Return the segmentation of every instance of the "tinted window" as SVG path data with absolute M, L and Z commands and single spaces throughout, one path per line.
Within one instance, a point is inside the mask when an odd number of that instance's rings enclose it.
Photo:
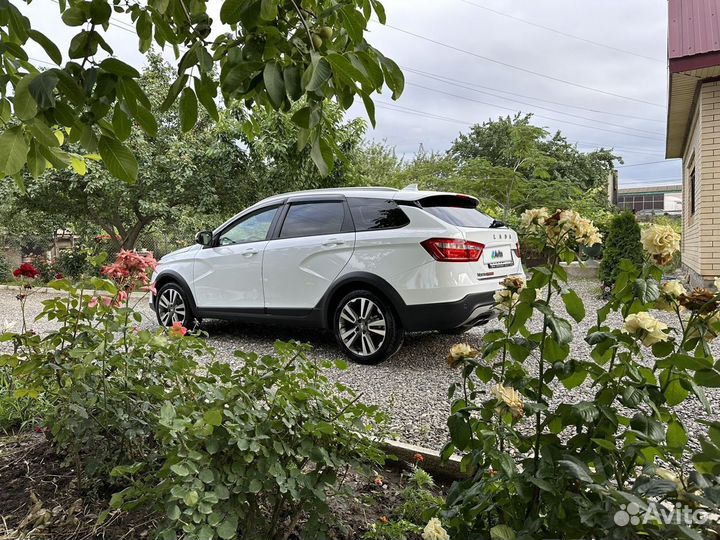
M 340 201 L 329 201 L 327 202 L 299 203 L 291 204 L 281 230 L 280 237 L 287 238 L 340 233 L 344 219 L 344 204 Z
M 475 209 L 477 203 L 475 199 L 468 197 L 448 195 L 443 195 L 425 198 L 419 201 L 422 208 L 432 215 L 450 224 L 463 227 L 478 228 L 487 228 L 493 223 L 494 219 L 480 212 Z
M 219 245 L 230 245 L 265 240 L 273 220 L 278 210 L 278 206 L 270 209 L 263 210 L 246 217 L 228 229 L 220 236 Z
M 394 228 L 402 227 L 408 224 L 409 220 L 405 214 L 397 205 L 394 201 L 381 199 L 369 198 L 349 198 L 348 201 L 350 208 L 356 231 L 363 231 Z

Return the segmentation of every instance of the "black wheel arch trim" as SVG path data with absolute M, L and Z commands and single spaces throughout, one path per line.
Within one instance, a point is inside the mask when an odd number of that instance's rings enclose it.
M 154 282 L 158 291 L 163 286 L 168 282 L 172 282 L 178 285 L 182 290 L 188 300 L 192 314 L 196 317 L 198 316 L 198 309 L 195 303 L 190 287 L 186 281 L 178 272 L 171 270 L 166 270 L 157 276 Z M 152 296 L 152 308 L 156 310 L 155 301 L 155 295 Z
M 331 319 L 334 314 L 333 305 L 333 300 L 337 300 L 336 295 L 343 288 L 351 284 L 365 284 L 380 292 L 391 305 L 399 319 L 399 323 L 403 326 L 403 314 L 406 309 L 406 305 L 399 294 L 388 282 L 376 275 L 364 272 L 350 272 L 334 282 L 331 288 L 326 292 L 318 303 L 315 309 L 324 314 L 323 320 L 324 328 L 331 328 Z

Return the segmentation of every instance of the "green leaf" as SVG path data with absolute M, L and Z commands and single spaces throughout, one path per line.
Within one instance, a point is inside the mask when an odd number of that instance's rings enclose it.
M 558 461 L 561 467 L 573 477 L 585 483 L 592 483 L 593 481 L 588 466 L 573 456 L 566 456 L 566 458 Z
M 64 11 L 61 17 L 63 22 L 68 26 L 74 27 L 75 26 L 82 26 L 87 20 L 85 11 L 79 7 L 71 7 Z
M 448 426 L 452 442 L 461 452 L 468 447 L 472 437 L 472 429 L 469 422 L 469 419 L 460 413 L 455 413 L 448 418 Z
M 656 420 L 645 415 L 641 412 L 637 412 L 632 418 L 629 426 L 634 430 L 642 434 L 651 441 L 659 443 L 665 439 L 665 431 L 661 423 Z
M 490 529 L 490 536 L 491 540 L 513 540 L 516 538 L 516 534 L 514 530 L 510 527 L 506 525 L 496 525 Z
M 683 402 L 689 395 L 689 390 L 685 389 L 676 375 L 668 375 L 674 378 L 668 382 L 665 388 L 664 393 L 668 406 L 674 406 Z
M 27 157 L 27 164 L 29 172 L 35 178 L 39 178 L 45 171 L 47 162 L 40 151 L 37 140 L 32 140 Z
M 210 82 L 205 83 L 200 79 L 196 77 L 194 81 L 194 86 L 198 101 L 201 103 L 208 113 L 215 121 L 219 121 L 219 115 L 216 104 L 214 100 L 214 94 L 213 96 L 214 88 L 211 92 L 209 88 L 212 83 Z
M 14 112 L 17 117 L 22 120 L 28 120 L 36 116 L 37 112 L 37 104 L 29 92 L 29 86 L 39 74 L 37 73 L 32 73 L 22 78 L 17 84 L 15 90 L 15 94 L 13 98 L 14 108 Z
M 295 112 L 291 118 L 292 122 L 303 128 L 310 129 L 316 126 L 320 122 L 321 116 L 321 112 L 319 107 L 315 105 L 308 105 Z
M 380 60 L 381 65 L 385 78 L 386 83 L 393 93 L 392 98 L 393 100 L 397 100 L 403 92 L 405 83 L 404 75 L 397 64 L 392 60 L 381 55 Z
M 321 137 L 317 137 L 314 142 L 311 151 L 311 157 L 321 175 L 326 176 L 332 170 L 334 163 L 334 158 L 332 150 L 326 141 Z
M 190 472 L 186 465 L 182 463 L 179 463 L 175 464 L 170 467 L 171 471 L 178 475 L 179 476 L 183 477 L 187 476 L 191 473 Z
M 330 64 L 337 79 L 342 80 L 353 87 L 355 81 L 357 81 L 364 85 L 371 86 L 370 81 L 366 78 L 364 74 L 354 67 L 350 61 L 342 55 L 335 53 L 330 53 L 325 57 Z
M 5 176 L 10 176 L 14 175 L 22 170 L 26 162 L 29 150 L 29 146 L 26 140 L 21 126 L 16 126 L 3 132 L 0 136 L 0 171 Z
M 634 289 L 636 297 L 643 303 L 645 304 L 653 302 L 659 298 L 660 292 L 658 282 L 653 279 L 637 279 L 634 284 Z
M 116 177 L 129 183 L 133 183 L 137 181 L 138 168 L 138 164 L 136 159 L 130 150 L 118 140 L 102 135 L 98 143 L 98 150 L 109 172 Z
M 135 68 L 116 58 L 107 58 L 100 63 L 100 68 L 110 73 L 112 73 L 122 77 L 139 78 L 140 74 Z
M 373 101 L 368 94 L 362 93 L 360 94 L 370 121 L 373 128 L 377 127 L 376 126 L 375 111 L 375 106 Z
M 223 24 L 234 24 L 240 21 L 243 12 L 247 4 L 247 0 L 224 0 L 224 1 L 220 10 L 220 19 Z
M 260 14 L 260 18 L 266 21 L 271 21 L 277 18 L 278 12 L 277 0 L 261 0 Z
M 275 62 L 266 63 L 263 73 L 263 79 L 267 93 L 274 108 L 277 109 L 281 106 L 285 98 L 285 89 L 282 71 L 279 65 Z
M 324 84 L 332 77 L 332 69 L 326 58 L 320 58 L 313 66 L 312 75 L 309 82 L 306 87 L 307 92 L 315 92 L 321 89 Z
M 199 496 L 197 490 L 193 490 L 189 492 L 182 498 L 184 502 L 187 506 L 191 507 L 195 506 L 199 500 Z
M 180 518 L 181 513 L 180 509 L 177 504 L 170 504 L 166 509 L 166 516 L 169 520 L 174 521 Z
M 151 111 L 132 99 L 130 99 L 125 101 L 126 104 L 132 115 L 145 132 L 152 137 L 157 136 L 158 127 L 157 120 Z
M 29 92 L 39 107 L 43 109 L 52 108 L 55 104 L 54 90 L 59 80 L 53 69 L 41 73 L 30 82 L 28 89 Z
M 188 87 L 185 87 L 181 94 L 179 102 L 179 108 L 181 128 L 182 132 L 188 132 L 194 127 L 197 121 L 198 112 L 196 95 L 192 89 Z
M 212 426 L 220 426 L 222 423 L 222 411 L 219 409 L 211 409 L 204 413 L 203 417 L 206 423 Z
M 564 294 L 562 294 L 562 298 L 568 313 L 576 322 L 580 322 L 584 319 L 586 314 L 583 302 L 574 290 L 570 289 Z
M 224 540 L 229 540 L 235 538 L 237 534 L 238 520 L 235 515 L 231 515 L 225 519 L 216 529 L 218 536 Z
M 46 146 L 55 147 L 60 146 L 60 143 L 53 132 L 43 121 L 38 118 L 34 118 L 27 124 L 32 134 L 38 141 L 40 143 Z
M 251 493 L 258 493 L 262 489 L 263 485 L 261 481 L 257 479 L 252 479 L 254 480 L 251 480 L 248 487 L 248 491 Z
M 688 442 L 688 437 L 686 431 L 680 422 L 673 420 L 668 425 L 666 436 L 666 442 L 669 447 L 677 449 L 684 449 Z
M 160 110 L 163 112 L 167 111 L 172 106 L 175 101 L 177 97 L 183 89 L 188 79 L 187 75 L 183 74 L 176 79 L 171 85 L 169 91 L 168 89 L 168 94 L 160 106 Z
M 121 141 L 127 139 L 130 135 L 132 126 L 128 116 L 121 108 L 120 103 L 117 103 L 114 109 L 112 120 L 112 124 L 115 134 Z
M 302 97 L 302 88 L 301 84 L 302 74 L 300 68 L 296 66 L 291 66 L 283 69 L 283 77 L 285 89 L 287 96 L 291 101 L 295 101 Z
M 62 63 L 62 56 L 58 47 L 46 36 L 37 30 L 31 29 L 28 32 L 28 36 L 39 45 L 42 47 L 50 59 L 58 65 Z

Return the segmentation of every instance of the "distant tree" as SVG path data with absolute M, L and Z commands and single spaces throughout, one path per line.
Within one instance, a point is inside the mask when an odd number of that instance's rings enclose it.
M 136 183 L 119 182 L 102 163 L 88 160 L 87 170 L 52 170 L 37 179 L 26 178 L 27 192 L 16 199 L 16 207 L 53 216 L 83 228 L 83 223 L 105 231 L 117 248 L 132 249 L 142 231 L 157 221 L 170 221 L 185 213 L 225 213 L 232 208 L 237 208 L 243 192 L 240 182 L 246 171 L 245 155 L 234 141 L 219 129 L 213 127 L 207 114 L 201 114 L 192 130 L 184 133 L 180 126 L 182 119 L 176 106 L 163 113 L 159 111 L 160 102 L 172 83 L 173 70 L 157 55 L 149 55 L 147 67 L 138 82 L 150 98 L 158 119 L 157 136 L 150 136 L 134 124 L 126 143 L 141 163 Z
M 519 113 L 513 117 L 506 117 L 473 126 L 468 134 L 461 134 L 453 143 L 448 155 L 458 163 L 457 181 L 460 188 L 475 194 L 487 205 L 497 207 L 504 220 L 530 206 L 569 206 L 572 201 L 582 198 L 589 192 L 598 193 L 597 188 L 606 182 L 614 160 L 620 159 L 609 151 L 603 149 L 588 153 L 581 152 L 558 132 L 551 138 L 546 130 L 531 124 L 532 115 Z M 599 197 L 596 203 L 604 204 Z
M 612 285 L 616 280 L 619 273 L 619 264 L 624 258 L 639 266 L 643 264 L 643 251 L 641 241 L 641 231 L 635 215 L 627 210 L 615 216 L 610 222 L 609 233 L 604 242 L 603 258 L 600 265 L 599 276 L 602 283 L 606 285 Z
M 377 186 L 398 187 L 398 176 L 403 169 L 404 163 L 396 154 L 395 149 L 382 142 L 367 142 L 360 145 L 351 153 L 347 156 L 350 163 L 350 169 L 347 185 L 362 186 Z

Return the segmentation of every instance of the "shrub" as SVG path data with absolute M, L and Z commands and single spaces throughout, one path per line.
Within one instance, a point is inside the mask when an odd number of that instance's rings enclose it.
M 677 283 L 660 285 L 663 271 L 656 265 L 675 254 L 679 240 L 676 234 L 660 228 L 647 234 L 651 251 L 638 267 L 626 260 L 620 262 L 610 301 L 595 314 L 585 339 L 592 352 L 571 351 L 573 332 L 587 315 L 581 298 L 572 290 L 560 262 L 576 260 L 575 245 L 590 243 L 592 227 L 568 211 L 549 216 L 543 208 L 524 213 L 523 226 L 551 251 L 549 264 L 532 270 L 529 282 L 507 277 L 497 298 L 502 328 L 486 333 L 482 351 L 460 343 L 452 348 L 447 362 L 462 369 L 462 381 L 451 386 L 450 440 L 441 453 L 445 458 L 457 451 L 464 453 L 461 465 L 472 476 L 451 486 L 442 517 L 453 538 L 605 538 L 628 539 L 702 538 L 712 530 L 707 521 L 720 510 L 720 423 L 709 416 L 707 438 L 700 437 L 701 452 L 692 455 L 683 409 L 695 398 L 712 414 L 702 386 L 720 387 L 720 370 L 708 343 L 720 336 L 720 293 L 698 290 L 689 294 Z M 578 402 L 565 392 L 585 383 L 594 391 L 594 399 Z M 652 316 L 651 309 L 665 309 L 679 317 L 674 329 Z M 530 330 L 528 323 L 534 314 L 542 320 Z M 556 310 L 553 300 L 557 294 L 565 313 Z M 490 385 L 490 393 L 478 384 L 478 380 Z
M 4 256 L 0 255 L 0 284 L 12 280 L 12 267 L 9 261 Z
M 51 404 L 45 418 L 53 444 L 74 462 L 79 488 L 100 487 L 107 482 L 123 489 L 110 500 L 113 508 L 129 509 L 148 504 L 164 514 L 160 537 L 175 538 L 178 534 L 194 538 L 287 538 L 294 530 L 302 528 L 316 536 L 325 528 L 326 498 L 339 493 L 342 475 L 350 467 L 361 468 L 364 463 L 382 464 L 384 455 L 366 433 L 384 420 L 376 407 L 364 406 L 350 389 L 330 382 L 325 373 L 332 366 L 344 368 L 344 363 L 315 363 L 307 357 L 308 346 L 277 342 L 275 355 L 238 354 L 238 369 L 213 360 L 213 352 L 200 337 L 179 326 L 151 331 L 136 328 L 142 317 L 129 304 L 128 292 L 146 284 L 154 259 L 123 251 L 116 262 L 104 268 L 102 273 L 115 279 L 88 278 L 75 285 L 66 279 L 52 281 L 49 286 L 65 294 L 45 300 L 41 316 L 59 323 L 59 329 L 42 336 L 30 331 L 3 335 L 2 340 L 14 344 L 14 354 L 0 356 L 0 364 L 10 369 L 17 385 L 16 397 L 44 398 Z M 205 357 L 209 363 L 200 370 L 198 359 Z
M 94 273 L 94 269 L 89 259 L 88 253 L 83 250 L 62 250 L 54 262 L 54 269 L 57 274 L 76 280 L 85 275 L 89 275 Z
M 617 279 L 620 272 L 619 266 L 621 261 L 626 259 L 637 265 L 641 265 L 643 261 L 642 246 L 640 242 L 640 228 L 634 215 L 630 211 L 625 211 L 614 217 L 610 223 L 609 232 L 605 242 L 602 260 L 599 271 L 599 278 L 604 285 L 611 286 Z

